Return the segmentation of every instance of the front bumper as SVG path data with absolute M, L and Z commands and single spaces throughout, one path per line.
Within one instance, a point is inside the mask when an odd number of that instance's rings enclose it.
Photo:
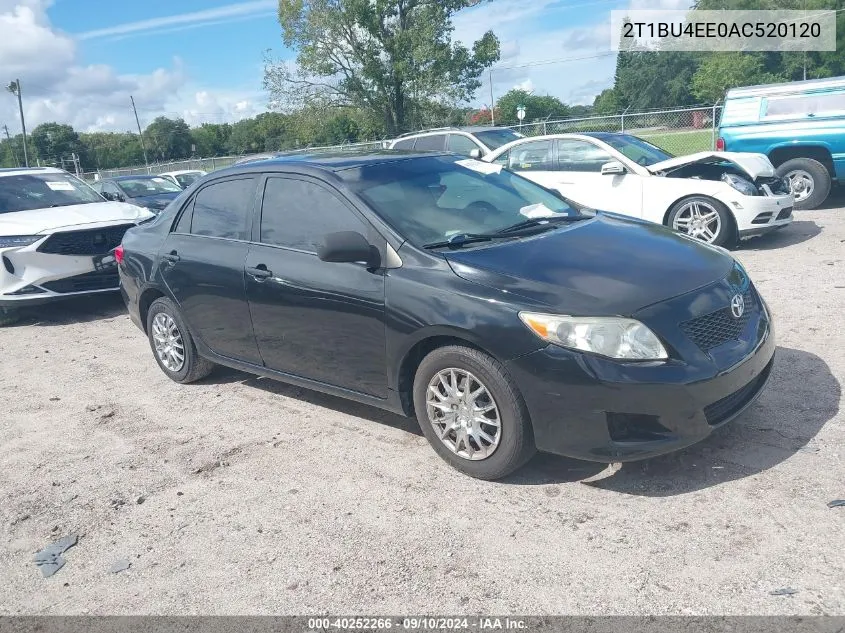
M 739 195 L 723 201 L 732 212 L 736 220 L 739 237 L 743 239 L 761 235 L 783 227 L 793 222 L 793 213 L 794 199 L 791 193 L 786 195 L 756 196 L 743 196 Z
M 677 450 L 696 443 L 740 414 L 756 400 L 766 383 L 774 363 L 775 343 L 773 331 L 769 326 L 751 353 L 728 369 L 702 378 L 699 370 L 679 361 L 652 363 L 621 363 L 550 346 L 509 362 L 508 369 L 517 382 L 529 409 L 536 443 L 539 450 L 578 459 L 603 462 L 629 461 L 648 458 Z

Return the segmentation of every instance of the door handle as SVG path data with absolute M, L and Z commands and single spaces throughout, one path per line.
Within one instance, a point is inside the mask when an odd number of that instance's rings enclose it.
M 162 259 L 172 264 L 173 264 L 181 260 L 180 256 L 175 252 L 177 251 L 173 251 L 164 255 L 163 255 Z
M 272 277 L 273 273 L 267 269 L 266 265 L 260 264 L 256 267 L 246 267 L 246 273 L 251 276 L 257 281 L 260 281 Z

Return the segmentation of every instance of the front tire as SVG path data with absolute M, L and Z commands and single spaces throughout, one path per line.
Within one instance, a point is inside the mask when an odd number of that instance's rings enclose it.
M 814 209 L 824 203 L 830 193 L 831 185 L 831 177 L 826 167 L 821 163 L 815 160 L 807 158 L 796 158 L 779 165 L 776 171 L 777 175 L 788 180 L 793 194 L 795 197 L 794 208 L 801 210 L 809 210 Z
M 171 300 L 166 298 L 159 298 L 151 304 L 147 318 L 147 327 L 148 337 L 153 354 L 162 371 L 175 382 L 185 384 L 199 380 L 209 375 L 214 367 L 213 363 L 198 354 L 196 346 L 179 310 Z
M 464 346 L 449 346 L 437 349 L 424 358 L 416 372 L 413 389 L 414 406 L 418 422 L 425 436 L 438 455 L 457 470 L 479 479 L 494 480 L 507 476 L 525 464 L 537 452 L 526 405 L 503 365 L 485 353 Z
M 736 244 L 737 236 L 734 219 L 726 207 L 719 201 L 706 196 L 692 196 L 681 200 L 674 204 L 667 217 L 667 225 L 672 229 L 710 244 L 730 248 Z

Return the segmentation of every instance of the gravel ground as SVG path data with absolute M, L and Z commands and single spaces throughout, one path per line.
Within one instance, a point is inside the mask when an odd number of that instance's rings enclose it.
M 117 296 L 92 299 L 44 308 L 19 325 L 0 330 L 2 414 L 0 421 L 0 573 L 2 614 L 299 614 L 303 613 L 740 614 L 845 614 L 845 508 L 827 508 L 829 500 L 845 498 L 845 416 L 840 410 L 845 369 L 845 207 L 843 195 L 827 209 L 800 213 L 791 227 L 736 251 L 774 311 L 780 348 L 770 384 L 754 408 L 700 445 L 673 455 L 614 468 L 541 455 L 506 482 L 488 483 L 469 479 L 448 468 L 426 444 L 414 422 L 364 406 L 221 368 L 202 383 L 183 387 L 170 382 L 156 366 L 144 336 L 130 323 Z M 66 534 L 79 534 L 79 543 L 65 554 L 66 566 L 46 579 L 32 562 L 33 553 Z M 131 568 L 114 574 L 110 567 L 126 558 Z M 798 593 L 771 595 L 786 587 Z

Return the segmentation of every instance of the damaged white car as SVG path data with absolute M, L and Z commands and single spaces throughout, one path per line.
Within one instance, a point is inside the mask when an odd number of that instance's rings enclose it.
M 657 147 L 630 134 L 597 133 L 561 134 L 526 138 L 508 144 L 484 157 L 484 161 L 506 167 L 587 207 L 632 216 L 671 227 L 678 231 L 711 244 L 726 247 L 733 246 L 738 240 L 756 236 L 786 226 L 792 221 L 793 197 L 788 183 L 777 176 L 769 159 L 761 154 L 718 152 L 703 152 L 676 158 Z
M 24 169 L 0 169 L 0 325 L 14 321 L 20 307 L 74 296 L 119 290 L 119 277 L 112 250 L 121 243 L 124 234 L 129 228 L 155 217 L 150 211 L 127 203 L 107 201 L 84 182 L 62 170 L 51 168 L 28 168 Z

